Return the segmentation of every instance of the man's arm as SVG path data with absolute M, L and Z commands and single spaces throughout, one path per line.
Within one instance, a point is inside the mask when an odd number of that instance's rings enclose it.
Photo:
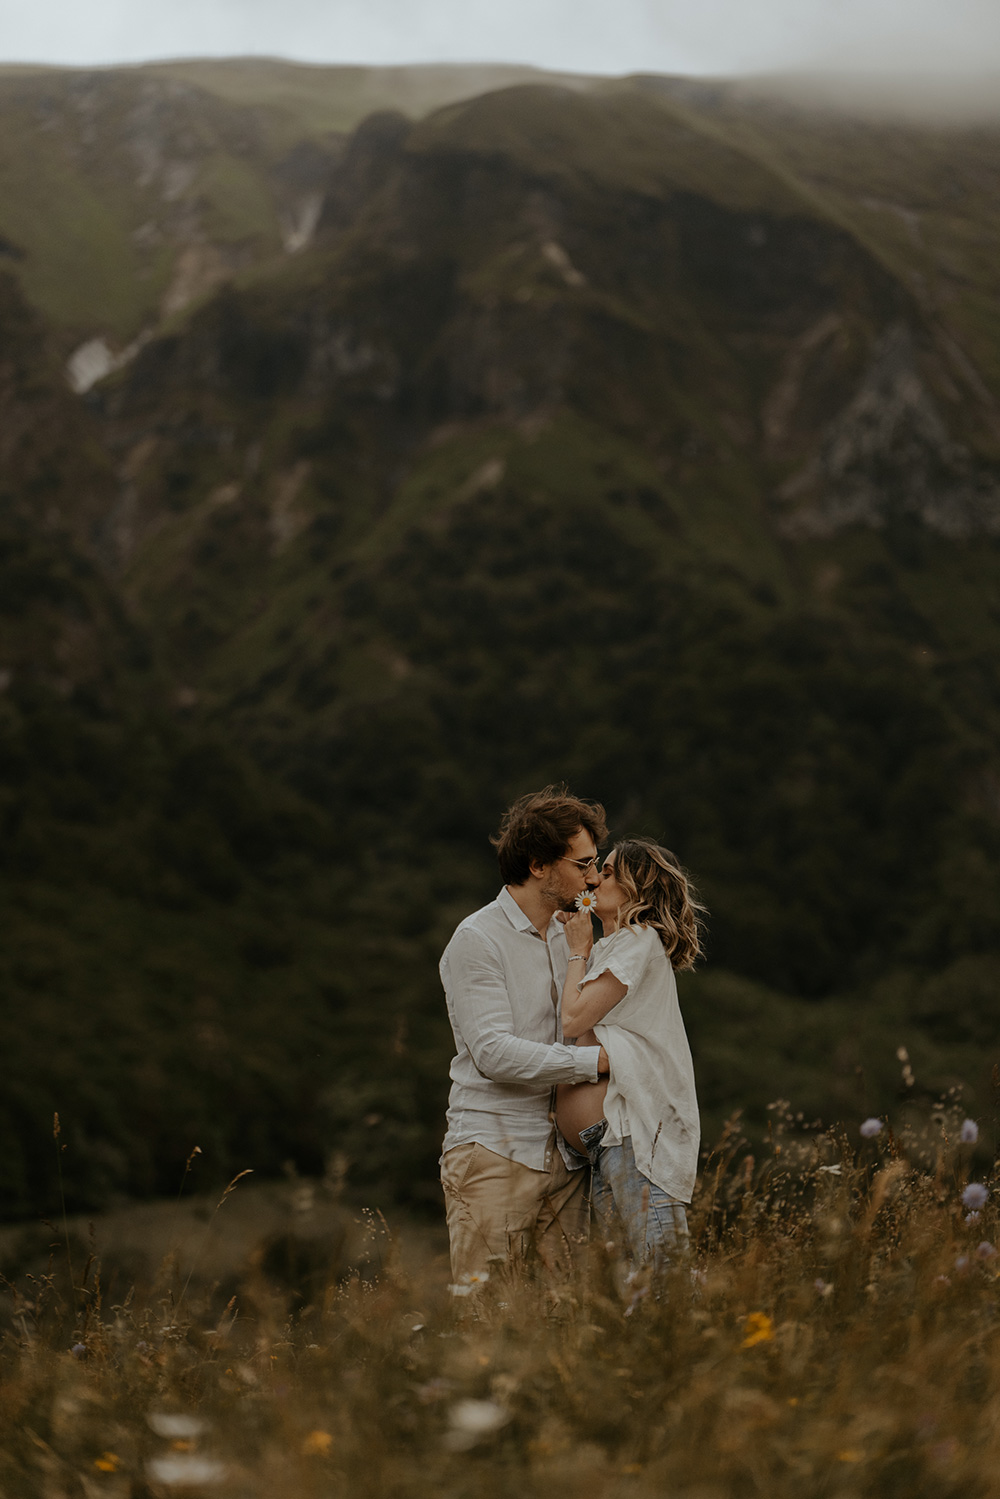
M 514 1032 L 513 1016 L 502 965 L 494 948 L 482 934 L 468 929 L 457 934 L 450 945 L 443 977 L 456 1036 L 465 1043 L 479 1072 L 497 1083 L 549 1087 L 561 1082 L 597 1081 L 602 1048 L 595 1046 L 578 1048 L 559 1043 L 549 1045 L 519 1037 Z

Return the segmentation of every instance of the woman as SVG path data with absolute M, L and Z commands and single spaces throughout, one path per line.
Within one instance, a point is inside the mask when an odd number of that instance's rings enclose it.
M 661 1264 L 670 1251 L 687 1243 L 685 1204 L 690 1202 L 696 1174 L 700 1128 L 691 1055 L 677 999 L 674 971 L 690 968 L 701 952 L 698 920 L 703 911 L 674 855 L 649 840 L 633 839 L 619 843 L 605 861 L 592 906 L 605 932 L 588 964 L 593 937 L 589 911 L 564 917 L 571 956 L 562 997 L 562 1031 L 581 1045 L 603 1044 L 610 1060 L 610 1082 L 559 1085 L 555 1113 L 561 1133 L 593 1165 L 593 1202 L 603 1233 L 619 1225 L 632 1259 Z

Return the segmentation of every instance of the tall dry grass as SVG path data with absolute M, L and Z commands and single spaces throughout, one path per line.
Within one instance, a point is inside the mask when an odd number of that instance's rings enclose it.
M 213 1495 L 422 1499 L 440 1495 L 711 1499 L 862 1496 L 976 1499 L 1000 1488 L 1000 1332 L 996 1209 L 991 1195 L 977 1213 L 967 1188 L 973 1145 L 961 1141 L 961 1111 L 951 1106 L 923 1126 L 861 1140 L 829 1133 L 804 1136 L 778 1108 L 770 1148 L 756 1163 L 733 1128 L 705 1165 L 692 1215 L 692 1255 L 657 1282 L 623 1275 L 615 1252 L 596 1243 L 572 1280 L 556 1283 L 527 1267 L 455 1296 L 440 1274 L 415 1273 L 379 1225 L 381 1269 L 343 1275 L 298 1309 L 258 1270 L 250 1273 L 234 1299 L 181 1287 L 166 1265 L 160 1283 L 112 1307 L 101 1294 L 96 1262 L 79 1269 L 72 1288 L 57 1258 L 50 1273 L 8 1288 L 0 1399 L 0 1492 L 9 1499 L 206 1493 Z

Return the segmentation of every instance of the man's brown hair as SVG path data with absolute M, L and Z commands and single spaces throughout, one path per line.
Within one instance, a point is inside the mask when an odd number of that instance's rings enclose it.
M 505 813 L 498 832 L 491 840 L 496 849 L 501 875 L 505 884 L 519 886 L 529 880 L 532 863 L 550 864 L 564 856 L 571 841 L 582 830 L 589 832 L 598 846 L 607 838 L 606 813 L 600 804 L 582 800 L 570 794 L 565 784 L 546 786 L 542 791 L 522 796 Z

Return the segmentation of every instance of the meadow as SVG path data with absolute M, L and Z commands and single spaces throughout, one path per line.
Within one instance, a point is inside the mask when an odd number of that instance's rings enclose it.
M 533 1266 L 495 1267 L 483 1283 L 449 1288 L 440 1234 L 428 1240 L 362 1211 L 323 1269 L 270 1250 L 249 1255 L 240 1284 L 180 1270 L 175 1253 L 146 1284 L 104 1292 L 97 1258 L 80 1262 L 81 1245 L 54 1227 L 49 1269 L 7 1283 L 0 1391 L 0 1490 L 6 1496 L 277 1495 L 576 1495 L 732 1499 L 736 1496 L 979 1496 L 996 1492 L 1000 1334 L 996 1210 L 972 1123 L 954 1096 L 909 1125 L 859 1121 L 846 1132 L 803 1128 L 779 1100 L 767 1149 L 752 1156 L 734 1118 L 705 1160 L 691 1217 L 691 1253 L 656 1283 L 624 1271 L 613 1246 L 592 1243 L 573 1280 L 553 1281 Z M 247 1185 L 229 1185 L 204 1225 L 208 1238 Z M 308 1208 L 336 1188 L 294 1185 Z

